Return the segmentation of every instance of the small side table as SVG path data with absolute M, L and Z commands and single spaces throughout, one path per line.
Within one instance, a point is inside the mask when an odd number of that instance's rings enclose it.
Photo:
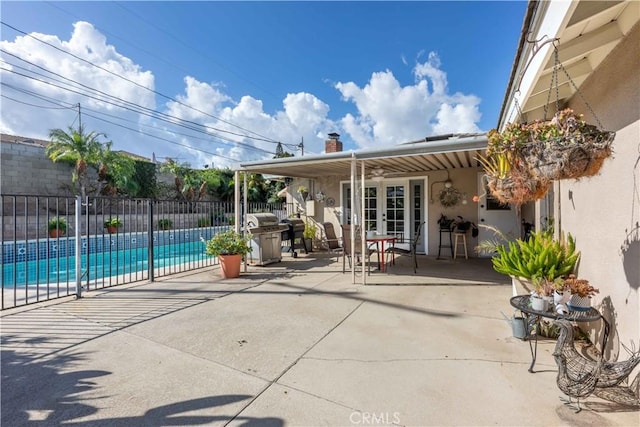
M 532 362 L 529 368 L 529 372 L 534 373 L 533 369 L 536 361 L 537 353 L 537 334 L 534 334 L 534 343 L 532 343 L 530 331 L 540 322 L 541 318 L 547 318 L 555 320 L 560 319 L 565 319 L 574 322 L 590 322 L 602 320 L 604 326 L 604 332 L 602 346 L 603 353 L 607 342 L 610 329 L 609 323 L 606 320 L 596 309 L 592 307 L 587 311 L 571 311 L 567 314 L 560 314 L 556 312 L 534 310 L 531 306 L 530 295 L 519 295 L 510 298 L 510 304 L 522 313 L 524 325 L 528 335 L 527 340 L 528 340 L 532 357 Z

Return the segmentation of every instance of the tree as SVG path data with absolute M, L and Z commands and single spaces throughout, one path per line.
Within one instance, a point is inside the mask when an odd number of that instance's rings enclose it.
M 206 195 L 207 183 L 203 178 L 201 172 L 191 168 L 189 163 L 178 163 L 172 159 L 168 158 L 166 162 L 161 168 L 162 171 L 172 173 L 175 177 L 175 188 L 178 194 L 183 200 L 190 201 L 196 201 L 200 200 Z
M 134 179 L 136 168 L 134 159 L 125 154 L 112 151 L 111 148 L 112 142 L 108 142 L 102 146 L 98 162 L 98 180 L 100 187 L 98 193 L 108 195 L 114 195 L 121 191 L 132 196 L 136 195 L 140 186 Z
M 95 165 L 98 161 L 101 155 L 102 145 L 97 139 L 101 136 L 107 137 L 105 134 L 93 131 L 89 133 L 84 133 L 84 127 L 81 126 L 77 131 L 70 126 L 67 133 L 61 129 L 52 129 L 49 135 L 51 142 L 46 148 L 46 153 L 53 162 L 63 161 L 75 163 L 75 167 L 72 173 L 72 181 L 76 195 L 78 191 L 83 198 L 87 196 L 87 190 L 89 183 L 87 170 L 89 165 Z
M 202 171 L 203 178 L 207 183 L 207 190 L 210 195 L 216 199 L 223 202 L 229 202 L 233 201 L 234 195 L 234 172 L 230 169 L 227 168 L 223 169 L 217 169 L 209 169 Z

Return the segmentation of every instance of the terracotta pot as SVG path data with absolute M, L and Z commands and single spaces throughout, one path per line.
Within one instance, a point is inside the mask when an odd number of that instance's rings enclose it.
M 117 233 L 118 227 L 116 226 L 106 227 L 108 233 L 110 234 L 114 234 Z
M 220 270 L 222 278 L 235 278 L 239 277 L 242 258 L 241 254 L 236 254 L 232 255 L 220 255 L 218 256 L 220 263 Z
M 63 236 L 64 236 L 65 232 L 63 230 L 57 229 L 51 229 L 53 230 L 49 230 L 49 237 L 52 238 L 57 238 Z

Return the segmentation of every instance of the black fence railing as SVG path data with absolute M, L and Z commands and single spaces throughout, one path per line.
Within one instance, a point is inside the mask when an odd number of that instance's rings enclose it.
M 83 290 L 94 290 L 201 268 L 217 264 L 217 258 L 205 255 L 203 241 L 234 225 L 235 213 L 233 203 L 130 199 L 92 197 L 85 200 L 77 198 L 22 195 L 0 195 L 1 234 L 2 245 L 0 250 L 2 286 L 1 308 L 5 309 L 72 295 L 80 296 Z M 272 212 L 282 219 L 289 215 L 286 204 L 248 204 L 248 213 Z

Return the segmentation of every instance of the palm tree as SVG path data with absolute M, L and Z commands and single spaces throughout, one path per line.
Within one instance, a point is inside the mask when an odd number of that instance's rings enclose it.
M 61 129 L 52 129 L 49 134 L 51 142 L 46 148 L 46 153 L 53 162 L 64 161 L 75 163 L 75 168 L 72 174 L 72 181 L 74 185 L 78 185 L 80 194 L 83 198 L 86 197 L 88 182 L 88 178 L 87 169 L 89 165 L 94 165 L 100 160 L 102 149 L 102 144 L 97 140 L 101 136 L 107 137 L 105 134 L 93 131 L 89 133 L 84 133 L 84 127 L 80 126 L 78 130 L 73 129 L 70 125 L 67 132 Z

